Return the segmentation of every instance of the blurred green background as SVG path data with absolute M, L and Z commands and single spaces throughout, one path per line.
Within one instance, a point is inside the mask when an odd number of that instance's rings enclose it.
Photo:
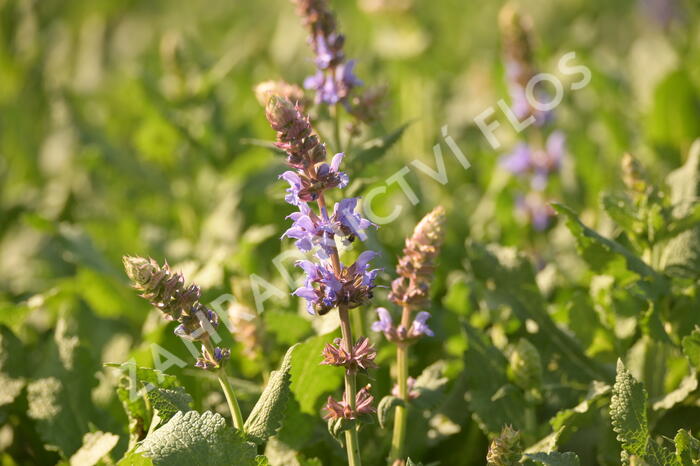
M 314 68 L 305 32 L 289 0 L 208 1 L 0 0 L 0 318 L 23 342 L 8 349 L 21 357 L 22 372 L 30 379 L 45 371 L 57 322 L 62 318 L 77 337 L 88 361 L 83 404 L 72 408 L 86 413 L 73 427 L 79 439 L 91 426 L 121 434 L 127 421 L 113 393 L 115 375 L 101 368 L 101 362 L 121 362 L 133 357 L 142 365 L 152 365 L 149 344 L 155 341 L 187 361 L 190 357 L 155 311 L 130 290 L 119 261 L 124 254 L 139 254 L 169 261 L 205 290 L 205 301 L 233 291 L 239 298 L 250 295 L 248 278 L 252 273 L 284 289 L 284 279 L 271 260 L 293 245 L 280 239 L 290 208 L 283 202 L 282 159 L 258 142 L 274 139 L 252 89 L 260 80 L 277 79 L 300 83 Z M 497 192 L 488 191 L 500 158 L 517 140 L 503 117 L 498 132 L 504 151 L 494 151 L 472 122 L 475 116 L 507 95 L 497 23 L 501 1 L 333 0 L 349 57 L 358 59 L 358 76 L 368 84 L 387 84 L 390 97 L 383 122 L 363 136 L 368 140 L 411 121 L 402 138 L 382 158 L 349 165 L 359 196 L 416 158 L 434 167 L 433 146 L 441 143 L 444 124 L 473 165 L 466 171 L 444 150 L 450 181 L 444 186 L 414 170 L 407 178 L 422 201 L 413 207 L 396 186 L 373 202 L 376 211 L 385 214 L 398 204 L 404 206 L 401 217 L 372 236 L 370 244 L 381 250 L 387 285 L 405 237 L 424 213 L 441 203 L 448 209 L 447 237 L 434 289 L 437 338 L 422 342 L 415 351 L 414 372 L 439 358 L 459 356 L 465 345 L 454 320 L 463 310 L 450 309 L 449 294 L 464 268 L 465 237 L 538 251 L 538 260 L 574 264 L 559 271 L 574 280 L 582 273 L 573 257 L 572 239 L 561 225 L 537 234 L 514 215 L 515 180 Z M 606 232 L 606 220 L 597 210 L 600 192 L 620 187 L 619 161 L 625 150 L 639 156 L 656 182 L 684 161 L 693 140 L 700 135 L 700 7 L 697 1 L 524 0 L 516 3 L 533 21 L 535 55 L 539 69 L 557 74 L 557 60 L 568 51 L 593 72 L 587 88 L 566 93 L 553 125 L 567 135 L 568 155 L 551 195 L 581 213 L 586 222 Z M 240 380 L 244 407 L 258 388 L 265 366 L 274 366 L 287 346 L 315 332 L 296 299 L 278 295 L 267 301 L 262 319 L 268 342 L 263 360 L 245 357 L 241 342 L 234 343 L 233 372 Z M 40 436 L 23 416 L 25 404 L 1 408 L 0 447 L 20 464 L 53 464 L 59 456 L 43 448 Z M 201 408 L 221 408 L 223 399 L 213 391 L 214 383 L 194 377 L 194 370 L 175 368 Z M 487 441 L 474 426 L 462 429 L 447 445 L 469 452 L 480 465 Z M 377 374 L 375 387 L 380 394 L 390 390 L 387 368 Z M 438 438 L 425 458 L 441 459 L 445 445 Z M 310 451 L 337 448 L 328 437 Z M 383 346 L 379 359 L 389 364 L 392 348 Z M 381 291 L 376 304 L 387 304 Z

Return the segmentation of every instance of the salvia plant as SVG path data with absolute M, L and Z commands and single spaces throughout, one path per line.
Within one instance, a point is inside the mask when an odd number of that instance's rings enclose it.
M 419 2 L 415 0 L 269 0 L 253 2 L 191 1 L 173 6 L 120 3 L 4 0 L 0 10 L 0 464 L 89 466 L 208 465 L 264 466 L 383 465 L 700 466 L 700 156 L 700 7 L 693 2 L 654 0 L 537 4 L 530 2 Z

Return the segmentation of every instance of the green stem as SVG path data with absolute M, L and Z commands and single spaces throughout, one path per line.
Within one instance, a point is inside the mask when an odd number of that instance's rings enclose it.
M 404 401 L 404 406 L 396 406 L 394 428 L 392 439 L 390 457 L 392 461 L 403 459 L 404 454 L 407 419 L 407 408 L 409 400 L 408 393 L 408 344 L 400 341 L 397 345 L 397 381 L 399 394 L 399 398 Z M 401 325 L 406 329 L 410 328 L 411 311 L 410 306 L 404 306 L 402 312 Z
M 394 428 L 392 439 L 390 457 L 392 461 L 403 459 L 407 421 L 407 406 L 396 406 Z M 401 343 L 397 345 L 397 378 L 399 394 L 399 398 L 408 404 L 408 389 L 407 385 L 408 373 L 408 346 Z
M 356 426 L 345 431 L 346 444 L 349 466 L 361 466 L 361 461 L 358 436 Z M 342 337 L 345 350 L 350 353 L 352 350 L 352 335 L 350 322 L 347 308 L 342 306 L 338 308 L 339 314 Z M 356 376 L 355 371 L 345 371 L 345 386 L 346 398 L 352 410 L 356 410 Z
M 232 418 L 234 427 L 244 433 L 244 424 L 241 411 L 235 394 L 228 378 L 228 374 L 224 365 L 222 365 L 216 372 L 217 377 L 224 392 Z M 213 346 L 209 338 L 207 338 L 202 342 L 206 352 L 210 355 L 213 361 L 214 350 Z
M 241 411 L 235 394 L 231 385 L 228 379 L 228 375 L 226 369 L 222 366 L 217 372 L 218 379 L 226 397 L 229 408 L 231 412 L 234 427 L 242 432 L 244 432 L 243 428 L 244 424 Z

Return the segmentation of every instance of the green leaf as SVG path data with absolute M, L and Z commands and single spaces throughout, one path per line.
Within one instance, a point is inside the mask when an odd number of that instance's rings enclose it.
M 696 370 L 692 370 L 690 374 L 683 378 L 679 386 L 674 390 L 668 393 L 660 400 L 655 402 L 651 407 L 655 410 L 668 410 L 672 408 L 676 405 L 685 401 L 698 387 L 698 380 Z
M 416 380 L 413 390 L 418 392 L 418 397 L 410 403 L 422 409 L 434 409 L 442 401 L 444 388 L 449 380 L 442 375 L 447 364 L 443 361 L 437 361 L 424 369 L 420 376 Z
M 466 370 L 466 376 L 468 389 L 467 396 L 470 408 L 476 421 L 484 432 L 490 434 L 498 434 L 505 425 L 512 425 L 517 430 L 522 430 L 525 424 L 524 415 L 526 404 L 521 390 L 509 384 L 506 374 L 507 361 L 501 352 L 487 341 L 477 330 L 467 324 L 463 324 L 467 338 L 468 347 L 464 355 L 464 368 L 478 368 L 478 370 Z
M 117 394 L 128 416 L 130 437 L 129 450 L 133 449 L 137 442 L 144 438 L 153 419 L 153 415 L 146 401 L 155 402 L 158 409 L 163 410 L 158 415 L 157 424 L 152 427 L 157 427 L 168 421 L 177 411 L 188 411 L 192 399 L 184 390 L 175 376 L 167 374 L 155 369 L 137 366 L 132 360 L 124 363 L 106 363 L 105 367 L 112 367 L 120 369 L 123 373 L 117 388 Z
M 357 168 L 369 163 L 376 163 L 381 157 L 385 155 L 390 148 L 400 139 L 405 131 L 413 122 L 407 122 L 402 125 L 393 131 L 379 138 L 373 139 L 363 144 L 361 148 L 354 153 L 348 160 L 352 168 Z
M 546 303 L 538 287 L 532 265 L 526 257 L 514 249 L 493 245 L 486 247 L 478 243 L 467 241 L 465 246 L 470 262 L 472 272 L 477 279 L 484 283 L 488 282 L 490 286 L 486 288 L 487 298 L 510 307 L 521 322 L 533 320 L 540 330 L 530 338 L 543 356 L 545 348 L 562 358 L 560 366 L 573 379 L 588 383 L 592 380 L 607 380 L 613 377 L 608 370 L 586 355 L 577 341 L 567 333 L 562 331 L 547 312 Z
M 146 457 L 141 453 L 136 452 L 135 449 L 127 452 L 121 460 L 116 464 L 119 466 L 152 466 L 153 462 L 151 459 Z
M 562 204 L 553 204 L 554 209 L 561 215 L 565 217 L 567 226 L 576 239 L 577 248 L 582 257 L 596 273 L 613 275 L 619 277 L 619 270 L 616 266 L 616 262 L 623 261 L 628 270 L 640 276 L 655 282 L 662 280 L 660 276 L 634 253 L 616 241 L 606 238 L 583 224 L 572 210 Z
M 26 383 L 25 379 L 26 373 L 26 359 L 22 356 L 24 353 L 24 346 L 20 340 L 16 337 L 8 327 L 0 324 L 0 388 L 0 407 L 12 403 L 21 392 Z
M 424 465 L 420 462 L 417 463 L 415 462 L 409 457 L 406 461 L 406 466 L 422 466 Z
M 676 459 L 681 466 L 692 466 L 700 463 L 700 441 L 694 437 L 687 431 L 683 429 L 680 429 L 674 438 Z
M 119 440 L 119 436 L 114 434 L 99 431 L 85 434 L 83 438 L 83 445 L 69 460 L 71 466 L 92 466 L 96 464 L 116 446 Z
M 617 434 L 617 438 L 622 444 L 623 449 L 629 454 L 640 457 L 650 464 L 661 466 L 676 465 L 675 459 L 671 453 L 651 439 L 648 425 L 647 410 L 647 393 L 642 383 L 636 380 L 625 367 L 622 361 L 618 359 L 617 366 L 617 373 L 610 405 L 610 413 L 613 429 Z
M 399 398 L 392 395 L 387 395 L 381 399 L 377 406 L 377 415 L 380 427 L 385 430 L 386 424 L 390 417 L 393 410 L 398 406 L 404 406 L 405 404 L 403 400 Z
M 258 444 L 264 443 L 269 437 L 273 435 L 281 428 L 290 394 L 290 372 L 293 352 L 298 345 L 293 345 L 286 353 L 279 370 L 271 373 L 268 383 L 245 423 L 244 430 L 248 438 Z
M 646 453 L 647 447 L 650 442 L 646 407 L 647 393 L 642 384 L 636 380 L 627 370 L 622 361 L 618 359 L 617 366 L 617 373 L 610 405 L 610 413 L 613 429 L 617 434 L 618 441 L 622 442 L 623 448 L 631 454 L 642 456 Z
M 688 216 L 692 217 L 698 208 L 698 200 L 700 196 L 700 140 L 696 140 L 692 147 L 686 163 L 681 167 L 669 174 L 667 182 L 671 190 L 671 200 L 674 206 L 674 215 L 679 218 Z M 669 241 L 663 253 L 663 262 L 665 266 L 665 270 L 672 274 L 694 278 L 700 276 L 700 225 L 695 228 L 685 231 Z
M 326 343 L 332 339 L 332 335 L 322 335 L 320 336 L 312 337 L 297 346 L 292 356 L 291 365 L 291 390 L 299 404 L 301 412 L 314 415 L 318 415 L 320 397 L 337 389 L 343 380 L 343 372 L 329 366 L 320 365 L 322 351 Z
M 205 458 L 207 464 L 232 464 L 246 466 L 256 464 L 256 448 L 254 444 L 244 440 L 239 432 L 227 426 L 224 418 L 217 414 L 206 412 L 201 414 L 196 411 L 190 411 L 186 413 L 179 412 L 164 425 L 146 437 L 137 451 L 152 460 L 154 465 L 183 466 L 189 466 L 202 463 Z
M 541 452 L 539 453 L 526 453 L 524 456 L 536 462 L 546 466 L 576 466 L 580 465 L 580 461 L 577 455 L 572 452 L 567 452 L 563 453 L 559 452 L 553 452 L 545 453 Z
M 586 414 L 592 409 L 597 408 L 601 401 L 606 399 L 611 390 L 610 386 L 604 383 L 598 381 L 594 381 L 585 398 L 578 405 L 573 408 L 567 409 L 560 411 L 550 420 L 550 424 L 555 431 L 562 429 L 568 429 L 576 426 L 577 419 Z
M 53 339 L 47 342 L 46 352 L 39 367 L 34 374 L 34 380 L 27 386 L 28 416 L 36 421 L 36 428 L 48 449 L 58 451 L 64 458 L 68 458 L 83 445 L 83 435 L 91 431 L 90 424 L 96 413 L 91 396 L 92 389 L 97 385 L 96 374 L 98 367 L 89 351 L 81 345 L 73 330 L 70 322 L 61 318 L 57 323 Z
M 163 388 L 150 386 L 146 395 L 154 412 L 155 417 L 157 414 L 158 421 L 153 428 L 159 427 L 165 423 L 179 411 L 187 412 L 191 409 L 192 397 L 187 393 L 183 387 Z
M 687 146 L 700 132 L 700 99 L 689 74 L 685 69 L 679 69 L 667 75 L 655 88 L 653 98 L 653 106 L 649 114 L 649 136 L 656 144 L 673 147 L 675 149 Z
M 636 236 L 642 234 L 645 229 L 645 223 L 637 216 L 636 208 L 632 201 L 627 196 L 615 194 L 604 194 L 601 198 L 601 204 L 604 210 L 617 225 L 627 232 Z
M 695 328 L 690 335 L 685 336 L 682 340 L 682 344 L 683 352 L 690 362 L 690 363 L 696 370 L 700 370 L 700 328 Z

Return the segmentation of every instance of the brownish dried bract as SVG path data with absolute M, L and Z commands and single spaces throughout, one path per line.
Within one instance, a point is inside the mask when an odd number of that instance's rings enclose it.
M 430 284 L 434 276 L 435 262 L 444 237 L 443 225 L 445 220 L 445 210 L 439 205 L 421 220 L 416 227 L 412 236 L 406 240 L 405 248 L 397 266 L 397 273 L 399 277 L 392 282 L 392 289 L 389 298 L 398 305 L 417 309 L 426 305 L 429 299 Z

